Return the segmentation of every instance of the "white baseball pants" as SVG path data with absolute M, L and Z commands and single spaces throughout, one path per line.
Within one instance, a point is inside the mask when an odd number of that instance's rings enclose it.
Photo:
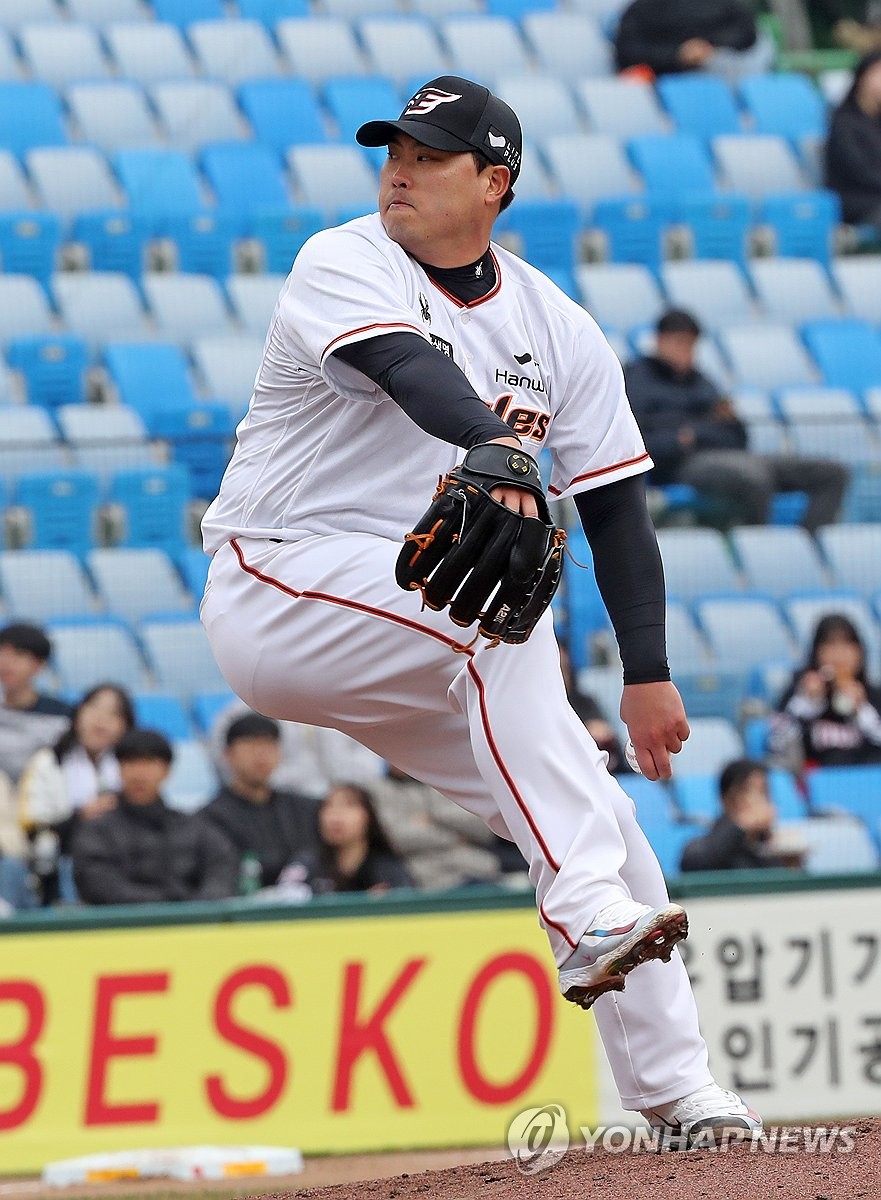
M 422 611 L 420 593 L 400 590 L 393 579 L 399 545 L 367 534 L 340 534 L 291 542 L 238 538 L 222 547 L 213 558 L 200 614 L 215 656 L 228 684 L 253 708 L 273 718 L 339 728 L 414 777 L 434 787 L 518 845 L 528 864 L 540 915 L 558 965 L 565 961 L 601 907 L 625 896 L 658 907 L 668 900 L 661 868 L 635 818 L 634 805 L 606 769 L 604 757 L 568 704 L 549 611 L 524 645 L 491 647 L 482 639 L 465 649 L 471 634 L 452 625 L 446 612 Z M 623 1106 L 634 1110 L 672 1101 L 711 1081 L 691 987 L 681 957 L 676 952 L 669 963 L 644 963 L 629 977 L 626 991 L 602 996 L 593 1007 Z

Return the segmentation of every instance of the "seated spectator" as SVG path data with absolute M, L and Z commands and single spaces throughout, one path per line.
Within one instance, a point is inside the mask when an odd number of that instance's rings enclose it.
M 417 886 L 438 890 L 498 880 L 503 871 L 496 848 L 500 839 L 476 816 L 466 811 L 434 789 L 416 780 L 389 764 L 386 777 L 370 787 L 383 828 L 388 830 L 395 850 L 403 856 Z M 518 870 L 527 869 L 521 859 Z
M 782 697 L 772 718 L 769 736 L 769 751 L 774 760 L 793 770 L 823 766 L 881 763 L 881 690 L 869 682 L 866 671 L 865 648 L 856 626 L 846 616 L 832 613 L 820 619 L 816 628 L 807 662 L 797 673 Z
M 290 861 L 317 846 L 317 803 L 311 799 L 293 792 L 278 790 L 270 784 L 281 758 L 281 729 L 276 721 L 253 712 L 236 719 L 227 729 L 225 759 L 230 780 L 201 812 L 202 816 L 221 830 L 243 858 L 246 854 L 255 855 L 261 865 L 257 887 L 269 887 L 275 885 L 282 870 Z
M 863 54 L 881 49 L 881 3 L 877 0 L 807 0 L 807 11 L 818 34 L 818 43 L 833 44 Z
M 752 6 L 741 0 L 645 0 L 634 0 L 621 14 L 615 37 L 616 64 L 619 71 L 646 66 L 656 75 L 703 70 L 734 80 L 748 74 L 762 73 L 771 69 L 775 53 L 773 45 L 758 29 Z
M 797 841 L 780 834 L 776 824 L 776 810 L 769 793 L 767 768 L 759 761 L 742 759 L 730 762 L 723 770 L 719 779 L 722 813 L 707 833 L 687 843 L 682 852 L 681 867 L 682 872 L 794 866 L 801 866 L 805 848 Z
M 860 61 L 856 69 L 851 87 L 833 114 L 825 147 L 826 185 L 839 194 L 842 205 L 842 217 L 847 224 L 875 224 L 881 231 L 881 50 L 877 50 Z
M 361 891 L 379 893 L 398 887 L 413 887 L 413 879 L 400 857 L 393 848 L 378 816 L 371 794 L 356 784 L 344 783 L 332 787 L 320 804 L 318 814 L 319 842 L 317 849 L 303 855 L 283 871 L 279 883 L 282 888 L 304 883 L 314 895 Z
M 0 690 L 2 697 L 0 708 L 0 770 L 16 783 L 26 763 L 39 748 L 53 744 L 67 729 L 71 715 L 71 705 L 36 691 L 35 680 L 51 657 L 51 643 L 41 628 L 29 624 L 15 623 L 0 630 Z
M 336 729 L 281 721 L 280 761 L 271 781 L 274 787 L 311 798 L 316 802 L 326 795 L 328 789 L 336 780 L 345 779 L 368 786 L 383 775 L 385 768 L 383 759 Z M 222 778 L 227 778 L 226 732 L 231 722 L 253 711 L 242 701 L 235 699 L 217 715 L 210 736 L 212 757 Z
M 198 814 L 185 814 L 165 806 L 160 790 L 169 773 L 173 756 L 171 745 L 162 734 L 148 730 L 134 730 L 124 735 L 115 748 L 122 782 L 115 806 L 94 819 L 78 823 L 73 839 L 73 865 L 76 888 L 86 904 L 110 904 L 219 899 L 235 895 L 238 887 L 239 855 L 219 829 Z
M 728 398 L 695 366 L 695 354 L 701 328 L 691 313 L 670 309 L 658 319 L 655 351 L 626 364 L 624 374 L 629 400 L 654 464 L 650 480 L 655 484 L 686 483 L 711 499 L 719 510 L 715 523 L 724 528 L 734 524 L 767 524 L 775 491 L 804 491 L 809 498 L 802 524 L 811 531 L 837 520 L 849 474 L 843 466 L 831 461 L 787 455 L 763 455 L 748 451 L 746 430 Z
M 122 736 L 134 728 L 135 716 L 131 698 L 125 690 L 114 684 L 102 683 L 90 689 L 75 708 L 69 728 L 53 747 L 39 749 L 29 761 L 18 785 L 19 820 L 30 835 L 32 850 L 31 860 L 40 884 L 42 904 L 76 900 L 70 872 L 70 847 L 77 820 L 98 816 L 115 805 L 122 778 L 113 749 Z

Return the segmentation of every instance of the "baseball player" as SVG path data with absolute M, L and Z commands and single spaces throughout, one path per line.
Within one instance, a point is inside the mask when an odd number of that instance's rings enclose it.
M 439 479 L 468 461 L 489 471 L 497 514 L 517 514 L 526 529 L 544 507 L 532 456 L 547 447 L 552 463 L 551 498 L 573 498 L 592 549 L 597 579 L 614 626 L 625 670 L 621 711 L 644 774 L 666 779 L 689 726 L 666 661 L 664 586 L 659 551 L 646 506 L 642 476 L 652 465 L 627 402 L 620 365 L 590 316 L 537 270 L 490 241 L 493 222 L 513 198 L 523 147 L 515 113 L 482 85 L 445 75 L 420 87 L 397 120 L 368 121 L 356 134 L 361 145 L 389 147 L 380 177 L 379 212 L 314 235 L 298 254 L 272 317 L 249 411 L 238 428 L 236 450 L 203 524 L 204 547 L 213 557 L 200 613 L 220 669 L 245 703 L 271 717 L 341 729 L 406 773 L 433 786 L 518 845 L 529 864 L 540 920 L 553 950 L 564 997 L 594 1011 L 624 1108 L 640 1111 L 678 1145 L 704 1131 L 761 1129 L 759 1117 L 712 1080 L 687 973 L 673 946 L 688 931 L 684 912 L 668 900 L 661 870 L 623 790 L 567 702 L 549 608 L 519 644 L 473 636 L 445 610 L 395 583 L 396 560 Z

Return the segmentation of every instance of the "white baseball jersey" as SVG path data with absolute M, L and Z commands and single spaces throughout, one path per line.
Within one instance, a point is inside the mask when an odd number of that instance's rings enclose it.
M 541 273 L 516 256 L 493 244 L 498 281 L 489 295 L 467 305 L 446 292 L 387 235 L 377 213 L 313 236 L 299 253 L 275 308 L 249 409 L 237 431 L 237 446 L 219 493 L 202 520 L 205 548 L 210 554 L 235 535 L 273 536 L 292 541 L 307 535 L 364 532 L 398 540 L 424 510 L 438 477 L 460 460 L 462 451 L 424 433 L 383 390 L 333 353 L 340 347 L 390 331 L 416 332 L 457 363 L 477 393 L 536 454 L 547 446 L 553 462 L 549 496 L 562 497 L 650 469 L 652 464 L 625 395 L 621 366 L 591 317 Z

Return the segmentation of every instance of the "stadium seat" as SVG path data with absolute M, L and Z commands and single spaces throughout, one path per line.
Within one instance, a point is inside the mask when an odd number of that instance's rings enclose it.
M 2 23 L 7 29 L 16 30 L 28 23 L 41 21 L 56 22 L 59 17 L 59 10 L 54 0 L 4 0 L 2 14 Z
M 219 785 L 219 779 L 206 748 L 200 741 L 192 739 L 177 740 L 173 745 L 174 757 L 169 775 L 163 786 L 163 794 L 169 807 L 178 811 L 189 813 L 197 812 L 215 795 Z
M 137 693 L 133 698 L 137 726 L 142 729 L 156 729 L 172 742 L 191 739 L 193 734 L 192 723 L 183 705 L 178 697 L 164 693 L 147 693 Z
M 149 85 L 162 81 L 187 80 L 195 74 L 195 67 L 180 30 L 170 23 L 128 22 L 110 24 L 103 33 L 121 78 L 142 84 Z
M 238 0 L 238 9 L 242 18 L 260 20 L 267 26 L 273 26 L 280 21 L 288 18 L 308 16 L 311 10 L 309 0 Z
M 494 90 L 517 114 L 523 128 L 528 129 L 532 139 L 541 142 L 554 134 L 576 131 L 582 123 L 570 89 L 561 79 L 550 76 L 514 76 L 502 75 L 496 82 Z
M 234 312 L 245 332 L 265 338 L 274 309 L 286 278 L 285 274 L 264 274 L 262 275 L 243 275 L 231 276 L 226 283 L 227 294 Z
M 98 607 L 97 599 L 89 584 L 80 562 L 75 555 L 66 550 L 16 550 L 0 553 L 0 591 L 5 607 L 6 618 L 38 622 L 64 617 L 94 614 Z
M 542 72 L 565 82 L 579 84 L 593 81 L 595 77 L 609 77 L 613 70 L 611 45 L 596 21 L 591 19 L 586 13 L 563 11 L 549 5 L 552 11 L 541 10 L 530 4 L 520 21 L 521 28 Z M 608 129 L 602 131 L 620 133 L 624 131 Z
M 716 530 L 705 528 L 672 529 L 658 530 L 658 540 L 664 567 L 664 574 L 668 594 L 672 597 L 687 602 L 713 595 L 726 595 L 741 590 L 742 582 L 728 549 L 723 535 Z
M 21 475 L 14 486 L 13 498 L 15 504 L 26 510 L 28 520 L 27 547 L 37 549 L 63 549 L 82 556 L 94 544 L 97 514 L 100 497 L 98 479 L 94 474 L 79 470 L 25 473 Z
M 615 76 L 607 78 L 579 77 L 574 83 L 574 91 L 584 111 L 593 132 L 624 139 L 647 134 L 663 135 L 670 131 L 670 123 L 657 101 L 656 93 L 648 82 L 625 79 Z M 577 60 L 580 43 L 576 42 L 570 47 L 570 54 Z
M 829 582 L 815 543 L 809 534 L 801 527 L 741 526 L 730 530 L 731 542 L 749 586 L 753 590 L 765 593 L 779 600 L 792 592 L 824 588 Z
M 806 135 L 824 134 L 827 127 L 826 102 L 808 75 L 796 72 L 777 72 L 747 77 L 740 81 L 738 88 L 745 109 L 751 120 L 751 126 L 756 133 L 783 136 L 795 144 Z
M 881 631 L 873 615 L 868 599 L 862 598 L 853 591 L 838 591 L 828 588 L 809 594 L 795 595 L 784 601 L 782 606 L 786 619 L 794 631 L 806 661 L 808 656 L 818 622 L 831 613 L 841 614 L 854 623 L 865 645 L 867 665 L 870 675 L 875 676 L 881 666 Z
M 874 840 L 877 850 L 881 850 L 878 822 L 879 810 L 878 802 L 881 791 L 881 766 L 862 766 L 823 767 L 810 773 L 808 777 L 808 790 L 809 802 L 813 810 L 820 812 L 846 811 L 863 822 Z
M 85 399 L 85 378 L 88 365 L 88 348 L 85 340 L 74 335 L 24 335 L 10 341 L 7 352 L 8 364 L 22 373 L 30 403 L 52 409 L 67 404 L 77 404 Z
M 104 155 L 94 148 L 81 146 L 34 148 L 26 153 L 25 162 L 41 203 L 67 220 L 83 212 L 110 209 L 121 206 L 122 197 Z
M 82 140 L 95 146 L 106 152 L 112 152 L 126 147 L 143 148 L 156 144 L 158 132 L 143 89 L 136 83 L 126 80 L 113 80 L 108 82 L 80 83 L 70 86 L 65 93 L 68 106 Z
M 382 75 L 403 86 L 407 80 L 417 75 L 424 81 L 449 72 L 449 61 L 437 37 L 433 24 L 419 15 L 398 15 L 365 16 L 359 23 L 359 32 L 372 68 L 378 75 Z M 399 108 L 395 107 L 390 115 L 397 116 Z
M 775 395 L 776 404 L 784 419 L 793 424 L 818 422 L 826 424 L 828 430 L 831 422 L 851 423 L 863 414 L 858 398 L 847 389 L 828 387 L 803 387 L 781 388 Z
M 137 285 L 145 268 L 148 247 L 155 235 L 156 229 L 152 220 L 117 209 L 84 213 L 76 217 L 71 226 L 70 238 L 86 252 L 89 268 L 93 271 L 121 273 L 128 275 Z
M 196 723 L 203 734 L 208 735 L 212 732 L 216 720 L 220 713 L 229 707 L 237 699 L 229 689 L 222 691 L 211 691 L 198 694 L 192 698 L 192 709 Z
M 188 472 L 181 464 L 176 463 L 166 466 L 124 470 L 116 472 L 111 477 L 107 493 L 109 501 L 119 506 L 123 513 L 123 529 L 117 545 L 128 547 L 145 547 L 162 549 L 174 554 L 187 540 L 187 510 L 190 497 L 190 486 Z
M 147 657 L 160 688 L 188 698 L 197 693 L 223 689 L 227 687 L 212 654 L 203 628 L 197 619 L 172 621 L 146 621 L 141 624 L 140 630 Z
M 363 213 L 374 212 L 377 205 L 378 181 L 365 156 L 356 146 L 329 145 L 293 145 L 288 148 L 287 159 L 303 201 L 308 207 L 316 207 L 330 217 L 346 206 L 360 206 Z
M 143 6 L 140 0 L 66 0 L 66 8 L 74 20 L 103 26 L 112 22 L 127 22 L 145 20 L 151 15 Z
M 329 78 L 323 86 L 323 96 L 326 107 L 338 128 L 340 140 L 351 143 L 357 130 L 364 121 L 366 114 L 397 113 L 401 107 L 401 96 L 390 80 L 382 75 L 355 77 L 342 76 Z M 386 152 L 385 147 L 377 147 L 378 151 L 384 156 Z
M 818 531 L 818 541 L 837 587 L 852 589 L 867 599 L 881 588 L 881 526 L 874 524 L 849 524 L 834 526 L 825 526 Z
M 712 194 L 716 190 L 712 162 L 700 139 L 692 133 L 674 133 L 667 135 L 643 135 L 630 138 L 627 144 L 631 160 L 644 181 L 646 192 L 657 200 L 670 203 L 687 194 Z
M 764 198 L 759 211 L 759 222 L 772 232 L 775 251 L 779 256 L 813 258 L 828 267 L 830 262 L 837 227 L 841 219 L 841 203 L 836 194 L 830 191 L 820 190 L 770 195 Z
M 17 216 L 32 207 L 32 200 L 27 180 L 15 155 L 8 150 L 0 149 L 0 212 L 10 212 Z
M 203 20 L 219 20 L 225 17 L 223 0 L 152 0 L 152 4 L 157 20 L 173 23 L 183 29 L 187 28 L 191 22 Z
M 184 581 L 198 607 L 204 592 L 210 561 L 209 557 L 198 547 L 186 547 L 176 554 L 176 561 Z
M 612 262 L 630 262 L 641 263 L 656 271 L 660 268 L 665 252 L 665 238 L 670 219 L 664 207 L 659 208 L 649 199 L 635 197 L 631 198 L 601 200 L 596 203 L 590 222 L 591 227 L 603 235 L 605 258 Z
M 242 231 L 247 228 L 249 218 L 262 210 L 286 210 L 291 208 L 291 197 L 278 155 L 265 143 L 222 143 L 205 147 L 201 156 L 201 165 L 222 209 L 227 213 L 234 216 Z
M 761 307 L 770 318 L 796 325 L 808 320 L 837 316 L 838 308 L 827 273 L 815 259 L 785 258 L 761 258 L 753 261 L 750 266 L 752 284 Z
M 722 134 L 712 138 L 712 149 L 725 184 L 731 190 L 745 194 L 755 200 L 763 199 L 775 193 L 788 193 L 806 190 L 806 181 L 795 154 L 785 139 L 776 135 L 756 134 Z
M 574 199 L 580 206 L 585 217 L 589 219 L 597 200 L 640 195 L 643 190 L 642 183 L 627 159 L 620 142 L 614 135 L 604 133 L 586 134 L 571 133 L 554 135 L 542 146 L 550 169 L 562 193 Z
M 709 74 L 687 73 L 662 75 L 656 83 L 658 95 L 667 112 L 679 131 L 707 139 L 720 134 L 738 134 L 741 130 L 741 118 L 735 98 L 729 86 L 722 78 Z
M 798 650 L 777 606 L 773 601 L 753 595 L 728 598 L 722 597 L 699 599 L 695 602 L 695 612 L 720 667 L 744 670 L 757 666 L 765 661 L 787 659 L 794 663 L 798 656 Z
M 248 79 L 270 78 L 279 74 L 280 66 L 272 41 L 265 27 L 259 20 L 229 19 L 194 21 L 188 27 L 187 34 L 203 76 L 220 80 L 232 87 Z
M 162 130 L 169 145 L 177 149 L 193 152 L 210 142 L 239 140 L 248 136 L 248 131 L 229 89 L 224 83 L 210 80 L 194 80 L 170 81 L 154 83 L 149 90 L 152 103 L 157 112 Z
M 498 75 L 530 74 L 530 64 L 527 48 L 516 24 L 508 18 L 488 15 L 442 17 L 437 23 L 442 39 L 448 50 L 454 73 L 492 85 Z M 493 56 L 490 60 L 486 53 L 487 46 L 493 47 Z
M 103 361 L 118 395 L 119 402 L 135 410 L 143 419 L 152 435 L 159 434 L 158 421 L 161 416 L 171 411 L 190 410 L 197 402 L 189 377 L 186 360 L 178 345 L 158 343 L 129 343 L 115 342 L 103 347 Z
M 832 816 L 821 820 L 812 818 L 799 824 L 799 828 L 806 847 L 805 869 L 808 874 L 821 875 L 848 874 L 877 871 L 879 864 L 878 850 L 870 831 L 864 823 L 851 816 Z
M 21 78 L 21 64 L 16 52 L 14 44 L 10 33 L 0 26 L 0 82 L 15 82 Z
M 361 75 L 367 73 L 367 62 L 358 44 L 351 24 L 342 18 L 315 16 L 306 16 L 297 18 L 279 20 L 275 28 L 277 40 L 290 66 L 291 75 L 316 84 L 337 75 Z
M 299 78 L 269 79 L 251 80 L 242 84 L 238 92 L 239 102 L 259 141 L 281 155 L 288 145 L 296 143 L 320 143 L 328 140 L 319 106 L 309 83 Z
M 30 276 L 2 274 L 0 278 L 0 343 L 7 344 L 16 337 L 37 334 L 50 333 L 53 328 L 53 321 L 44 291 L 38 282 Z
M 177 269 L 188 274 L 207 276 L 217 279 L 224 279 L 234 267 L 236 256 L 236 246 L 240 231 L 240 220 L 227 210 L 217 209 L 193 214 L 179 214 L 162 218 L 160 223 L 167 244 L 172 247 Z
M 737 385 L 769 390 L 800 384 L 815 384 L 817 373 L 800 340 L 790 326 L 767 323 L 761 324 L 727 326 L 719 330 L 717 335 L 723 352 L 731 365 Z
M 215 279 L 201 275 L 154 272 L 145 274 L 142 281 L 143 292 L 162 340 L 187 344 L 199 336 L 232 332 L 231 321 L 222 289 Z
M 79 81 L 105 79 L 109 74 L 109 65 L 104 55 L 97 31 L 89 25 L 57 21 L 50 23 L 26 24 L 17 31 L 22 54 L 34 78 L 57 88 Z
M 238 423 L 247 408 L 261 361 L 264 339 L 259 336 L 226 336 L 197 338 L 192 345 L 193 360 L 204 384 L 205 393 L 228 407 L 233 422 Z
M 94 348 L 110 340 L 148 340 L 152 335 L 136 289 L 130 278 L 118 272 L 78 272 L 59 272 L 53 276 L 51 286 L 61 317 L 69 330 L 87 339 Z
M 189 156 L 180 151 L 162 148 L 137 150 L 133 149 L 120 151 L 115 155 L 114 165 L 127 196 L 133 213 L 161 223 L 162 219 L 170 216 L 195 215 L 201 212 L 204 206 L 198 174 Z
M 60 220 L 54 213 L 37 211 L 6 214 L 0 214 L 0 268 L 7 273 L 34 276 L 45 286 L 58 265 L 58 256 L 62 240 L 62 229 Z
M 573 271 L 577 254 L 577 240 L 581 226 L 577 204 L 566 198 L 539 200 L 520 199 L 518 191 L 518 201 L 501 216 L 495 227 L 495 236 L 512 233 L 518 241 L 517 252 L 530 263 L 543 271 Z
M 671 670 L 678 676 L 680 672 L 698 673 L 711 669 L 711 658 L 708 645 L 696 625 L 687 605 L 671 594 L 667 604 L 666 619 L 667 649 Z
M 743 757 L 743 744 L 741 736 L 733 723 L 725 718 L 697 717 L 690 721 L 691 733 L 674 760 L 674 767 L 677 784 L 687 776 L 717 776 L 723 767 L 732 760 Z
M 824 381 L 828 386 L 844 388 L 858 392 L 877 384 L 881 376 L 881 335 L 866 322 L 854 318 L 834 321 L 812 321 L 802 326 L 802 335 L 821 371 Z
M 60 470 L 68 466 L 63 446 L 57 440 L 53 424 L 45 409 L 31 406 L 13 406 L 3 411 L 0 423 L 0 471 L 9 478 L 30 472 Z
M 687 227 L 691 241 L 691 251 L 696 259 L 729 259 L 745 270 L 750 246 L 750 234 L 752 223 L 752 206 L 747 197 L 730 194 L 680 196 L 675 203 L 674 214 L 677 220 Z
M 384 16 L 392 14 L 401 15 L 401 7 L 396 0 L 362 0 L 328 0 L 322 0 L 321 11 L 331 16 L 352 20 L 356 20 L 363 17 L 380 15 Z
M 107 609 L 131 622 L 137 622 L 147 617 L 170 613 L 193 613 L 193 598 L 185 588 L 171 560 L 164 551 L 151 547 L 135 548 L 105 548 L 92 550 L 87 557 L 88 568 Z
M 35 147 L 58 146 L 66 144 L 68 139 L 63 125 L 61 105 L 54 89 L 43 82 L 0 82 L 0 146 L 22 156 L 26 151 Z
M 664 300 L 652 273 L 644 266 L 637 264 L 589 264 L 576 267 L 576 276 L 584 305 L 601 327 L 627 330 L 640 325 L 653 324 L 665 308 Z
M 250 220 L 250 235 L 263 247 L 263 269 L 271 274 L 280 273 L 284 275 L 288 273 L 297 254 L 309 237 L 323 229 L 326 223 L 320 209 L 303 206 L 294 206 L 289 211 L 256 213 Z
M 671 305 L 690 312 L 703 324 L 714 327 L 752 321 L 755 315 L 754 305 L 745 277 L 735 262 L 723 260 L 696 260 L 665 261 L 660 272 L 664 289 Z
M 852 316 L 881 326 L 881 255 L 859 255 L 834 259 L 832 273 L 845 306 Z
M 156 453 L 148 438 L 147 429 L 138 413 L 133 409 L 120 404 L 65 404 L 56 410 L 56 417 L 63 436 L 72 452 L 74 465 L 95 472 L 105 481 L 113 471 L 130 467 L 147 467 L 156 464 Z
M 718 775 L 692 775 L 677 779 L 673 786 L 677 805 L 685 816 L 710 825 L 722 812 Z M 792 773 L 784 770 L 773 769 L 768 772 L 769 793 L 776 809 L 778 819 L 783 821 L 802 820 L 806 817 L 805 803 Z
M 62 687 L 67 693 L 79 695 L 102 681 L 112 682 L 131 692 L 147 690 L 150 682 L 145 665 L 131 632 L 123 622 L 107 618 L 101 620 L 89 619 L 48 623 L 46 630 L 52 643 L 53 651 L 51 663 Z
M 690 719 L 694 717 L 722 717 L 736 724 L 740 722 L 745 698 L 748 691 L 748 673 L 735 670 L 719 670 L 713 665 L 698 670 L 687 671 L 674 668 L 676 684 Z

